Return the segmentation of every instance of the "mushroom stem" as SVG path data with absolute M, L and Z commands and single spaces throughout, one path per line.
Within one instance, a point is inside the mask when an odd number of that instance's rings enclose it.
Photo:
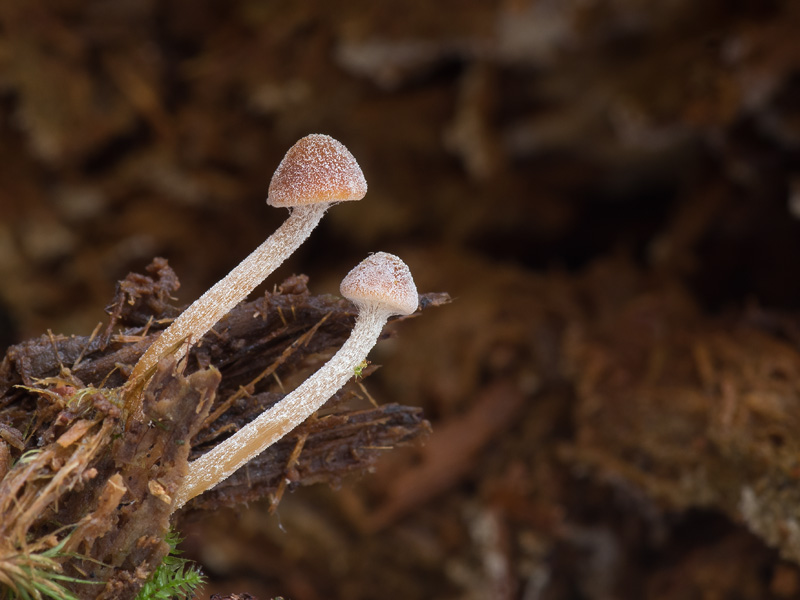
M 279 440 L 314 413 L 347 382 L 375 344 L 391 312 L 372 306 L 361 310 L 349 338 L 330 360 L 288 395 L 242 428 L 235 434 L 189 464 L 188 474 L 176 496 L 173 510 L 179 509 L 188 501 L 218 484 L 271 445 Z
M 128 381 L 135 382 L 154 366 L 168 351 L 173 351 L 176 360 L 182 358 L 190 345 L 195 343 L 225 315 L 247 296 L 289 256 L 305 241 L 324 215 L 329 204 L 312 204 L 294 207 L 290 216 L 274 233 L 227 275 L 208 290 L 190 306 L 182 312 L 141 357 L 134 368 Z M 182 343 L 188 339 L 188 344 Z
M 418 297 L 415 284 L 407 266 L 397 256 L 380 252 L 370 256 L 350 271 L 341 283 L 340 290 L 344 297 L 354 302 L 359 310 L 354 327 L 347 341 L 328 362 L 287 396 L 230 437 L 190 464 L 184 483 L 176 495 L 174 511 L 191 499 L 216 485 L 297 426 L 316 411 L 350 379 L 376 342 L 389 316 L 412 314 L 418 307 Z

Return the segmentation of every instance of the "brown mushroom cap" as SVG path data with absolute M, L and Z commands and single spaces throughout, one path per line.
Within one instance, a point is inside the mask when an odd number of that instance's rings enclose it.
M 367 183 L 357 161 L 345 146 L 331 137 L 323 134 L 311 134 L 297 141 L 287 152 L 274 174 L 269 187 L 267 203 L 272 206 L 281 207 L 356 200 L 363 198 L 367 191 Z
M 412 313 L 418 308 L 418 294 L 411 274 L 406 264 L 397 256 L 383 252 L 379 252 L 369 256 L 351 270 L 341 282 L 340 289 L 342 296 L 358 305 L 377 304 L 393 315 L 407 315 Z

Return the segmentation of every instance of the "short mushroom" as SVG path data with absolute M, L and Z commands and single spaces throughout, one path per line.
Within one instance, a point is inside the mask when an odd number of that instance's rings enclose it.
M 186 352 L 190 344 L 195 343 L 299 247 L 318 223 L 330 205 L 343 201 L 360 200 L 366 194 L 367 186 L 364 176 L 356 160 L 343 144 L 326 135 L 312 134 L 301 139 L 290 148 L 275 172 L 269 187 L 267 204 L 278 207 L 290 207 L 292 211 L 288 219 L 264 242 L 225 277 L 208 290 L 179 316 L 146 351 L 135 365 L 129 380 L 134 386 L 166 353 L 173 352 L 179 360 Z
M 403 261 L 394 255 L 380 252 L 371 255 L 354 268 L 343 280 L 340 287 L 341 295 L 355 303 L 359 310 L 354 327 L 348 339 L 330 360 L 292 392 L 227 439 L 191 463 L 183 484 L 176 496 L 174 511 L 192 498 L 213 487 L 288 433 L 316 411 L 352 377 L 378 339 L 388 318 L 397 315 L 409 315 L 418 308 L 418 295 L 411 273 Z

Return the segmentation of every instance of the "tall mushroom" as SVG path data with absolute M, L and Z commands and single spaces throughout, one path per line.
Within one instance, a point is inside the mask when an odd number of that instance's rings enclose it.
M 356 160 L 343 144 L 326 135 L 312 134 L 301 139 L 289 149 L 274 174 L 269 187 L 267 203 L 272 206 L 292 208 L 292 212 L 287 220 L 264 242 L 227 275 L 208 290 L 178 317 L 145 352 L 136 364 L 129 379 L 134 386 L 167 352 L 173 352 L 178 360 L 184 355 L 189 345 L 196 342 L 299 247 L 318 223 L 330 205 L 343 201 L 360 200 L 366 194 L 367 186 L 364 176 Z
M 341 295 L 355 303 L 359 310 L 355 325 L 348 339 L 330 360 L 292 392 L 227 439 L 191 463 L 183 484 L 176 496 L 174 510 L 178 509 L 189 500 L 216 485 L 293 429 L 316 411 L 350 379 L 376 342 L 388 318 L 395 315 L 409 315 L 418 307 L 418 294 L 409 269 L 401 259 L 388 253 L 379 252 L 368 257 L 353 269 L 343 280 L 340 287 Z

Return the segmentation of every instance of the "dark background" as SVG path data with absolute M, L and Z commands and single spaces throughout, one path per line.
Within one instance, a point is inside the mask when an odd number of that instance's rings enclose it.
M 312 293 L 336 292 L 340 278 L 370 251 L 392 251 L 408 261 L 421 291 L 448 291 L 456 301 L 407 323 L 371 357 L 384 367 L 368 382 L 377 399 L 423 406 L 435 429 L 428 446 L 446 455 L 430 473 L 419 469 L 429 455 L 399 452 L 386 471 L 343 483 L 339 491 L 310 487 L 287 497 L 274 517 L 257 505 L 188 524 L 186 549 L 205 565 L 215 591 L 312 598 L 800 598 L 800 574 L 767 546 L 792 546 L 750 524 L 735 489 L 708 481 L 709 492 L 688 491 L 677 469 L 656 470 L 674 460 L 670 452 L 639 453 L 646 433 L 609 452 L 617 462 L 586 457 L 615 436 L 613 418 L 605 435 L 585 430 L 593 418 L 586 365 L 606 372 L 639 352 L 640 332 L 676 323 L 686 331 L 729 332 L 731 324 L 755 319 L 783 345 L 792 369 L 797 368 L 795 315 L 800 307 L 800 85 L 800 3 L 775 1 L 579 0 L 395 2 L 131 1 L 29 0 L 0 6 L 0 338 L 4 346 L 46 332 L 88 334 L 102 320 L 116 281 L 163 255 L 181 278 L 180 302 L 189 303 L 270 234 L 287 214 L 264 203 L 272 172 L 289 146 L 307 133 L 328 133 L 343 142 L 359 160 L 370 188 L 364 201 L 333 207 L 310 239 L 267 284 L 268 289 L 292 273 L 308 273 Z M 574 348 L 594 335 L 615 350 L 595 365 Z M 769 351 L 732 340 L 741 355 L 769 360 Z M 799 398 L 791 385 L 781 393 L 793 415 Z M 635 317 L 615 321 L 618 307 L 632 307 Z M 717 411 L 711 391 L 702 411 Z M 391 485 L 411 468 L 400 492 Z M 702 387 L 695 376 L 680 393 Z

